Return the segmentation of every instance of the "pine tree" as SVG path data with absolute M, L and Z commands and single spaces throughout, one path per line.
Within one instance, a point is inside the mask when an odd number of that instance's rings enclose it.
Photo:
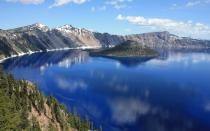
M 40 126 L 35 117 L 32 117 L 32 127 L 31 131 L 41 131 L 41 130 Z
M 20 115 L 18 111 L 16 109 L 15 105 L 14 100 L 10 99 L 9 97 L 5 95 L 5 92 L 0 89 L 0 115 L 1 113 L 0 118 L 0 129 L 1 131 L 8 130 L 15 130 L 20 124 Z

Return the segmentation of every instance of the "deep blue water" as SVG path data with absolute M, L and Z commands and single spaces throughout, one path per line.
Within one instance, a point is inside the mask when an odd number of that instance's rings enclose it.
M 98 57 L 90 57 L 88 53 L 84 51 L 75 50 L 73 51 L 66 51 L 41 53 L 10 59 L 3 63 L 5 70 L 12 73 L 18 79 L 24 79 L 32 81 L 36 83 L 45 95 L 53 95 L 61 102 L 65 104 L 70 111 L 76 110 L 83 118 L 87 117 L 98 127 L 101 125 L 104 131 L 210 131 L 210 53 L 194 52 L 183 53 L 179 52 L 163 53 L 160 58 L 148 59 L 114 59 Z

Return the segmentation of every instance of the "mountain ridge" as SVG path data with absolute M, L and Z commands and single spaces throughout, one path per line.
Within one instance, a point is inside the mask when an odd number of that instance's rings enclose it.
M 210 47 L 210 40 L 199 40 L 186 37 L 181 37 L 171 34 L 167 31 L 159 32 L 155 32 L 139 34 L 123 35 L 117 35 L 106 33 L 93 32 L 83 28 L 77 28 L 71 25 L 65 25 L 60 27 L 54 28 L 50 28 L 44 24 L 38 23 L 30 25 L 7 30 L 0 30 L 0 59 L 14 55 L 17 55 L 25 53 L 45 51 L 49 50 L 69 48 L 88 47 L 94 48 L 95 47 L 106 47 L 115 46 L 128 40 L 135 41 L 143 45 L 153 49 L 174 49 L 178 48 L 178 49 L 182 48 L 189 49 L 204 49 Z
M 51 28 L 44 24 L 38 22 L 36 23 L 24 26 L 17 27 L 8 29 L 0 29 L 0 31 L 11 31 L 23 28 L 38 28 L 40 29 L 44 27 L 44 28 L 48 28 L 50 30 L 58 30 L 65 27 L 70 28 L 68 27 L 79 30 L 84 30 L 88 32 L 97 33 L 104 34 L 108 34 L 116 36 L 125 36 L 123 37 L 134 35 L 143 35 L 147 34 L 160 33 L 164 33 L 168 34 L 181 38 L 185 38 L 197 40 L 210 41 L 210 40 L 206 39 L 202 39 L 187 37 L 185 36 L 181 37 L 177 35 L 172 34 L 168 31 L 156 31 L 152 32 L 140 33 L 136 33 L 123 35 L 115 34 L 111 34 L 107 32 L 103 32 L 103 33 L 96 31 L 91 31 L 85 28 L 78 28 L 70 24 L 64 24 L 63 26 L 59 26 L 57 27 Z

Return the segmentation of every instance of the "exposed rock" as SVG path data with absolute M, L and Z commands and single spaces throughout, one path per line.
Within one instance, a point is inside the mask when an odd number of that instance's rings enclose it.
M 39 23 L 31 25 L 14 29 L 6 30 L 0 30 L 0 57 L 7 57 L 13 55 L 17 55 L 22 53 L 39 51 L 43 51 L 53 49 L 69 48 L 80 47 L 108 47 L 112 46 L 117 45 L 126 41 L 129 40 L 135 41 L 144 45 L 151 48 L 158 49 L 167 48 L 165 49 L 182 48 L 196 49 L 209 48 L 210 46 L 210 41 L 204 40 L 198 40 L 185 37 L 180 37 L 173 35 L 168 32 L 157 32 L 141 34 L 128 35 L 124 36 L 117 35 L 113 35 L 106 33 L 91 32 L 85 29 L 79 29 L 74 27 L 70 25 L 65 25 L 61 27 L 53 29 L 48 28 L 47 26 Z

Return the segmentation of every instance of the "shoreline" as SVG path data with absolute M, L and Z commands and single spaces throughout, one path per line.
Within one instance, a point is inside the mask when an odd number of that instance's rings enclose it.
M 73 50 L 78 50 L 82 49 L 80 50 L 91 49 L 98 49 L 102 47 L 100 46 L 85 46 L 81 47 L 71 47 L 73 48 L 67 47 L 63 48 L 51 49 L 46 49 L 46 51 L 42 50 L 38 51 L 31 51 L 24 53 L 23 52 L 18 54 L 19 55 L 12 55 L 8 57 L 6 57 L 2 59 L 0 59 L 0 65 L 2 63 L 6 60 L 13 58 L 22 56 L 27 55 L 35 54 L 36 53 L 49 52 L 58 51 Z

